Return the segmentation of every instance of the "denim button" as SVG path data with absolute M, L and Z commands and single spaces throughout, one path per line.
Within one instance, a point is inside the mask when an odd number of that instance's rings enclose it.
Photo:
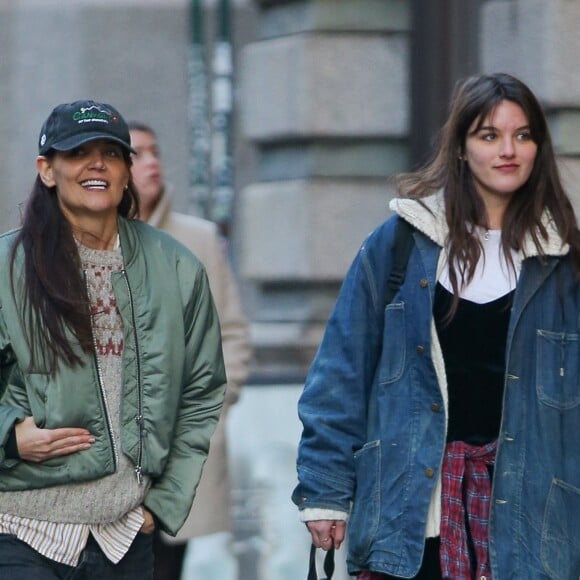
M 416 350 L 418 354 L 422 354 L 424 351 L 424 347 L 422 345 L 418 345 L 416 348 Z
M 430 468 L 426 468 L 424 472 L 426 476 L 430 478 L 434 476 L 434 471 L 433 469 L 429 467 Z
M 430 407 L 433 412 L 435 412 L 439 411 L 440 406 L 436 403 L 431 403 L 431 405 Z
M 422 278 L 421 280 L 420 278 L 419 284 L 421 288 L 426 288 L 428 285 L 428 280 L 424 278 Z

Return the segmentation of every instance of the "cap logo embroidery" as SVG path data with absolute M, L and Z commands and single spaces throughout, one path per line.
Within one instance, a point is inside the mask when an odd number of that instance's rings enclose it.
M 87 108 L 83 107 L 78 111 L 73 114 L 73 120 L 80 124 L 81 123 L 99 122 L 108 124 L 110 120 L 114 120 L 113 116 L 110 112 L 96 106 L 92 106 Z

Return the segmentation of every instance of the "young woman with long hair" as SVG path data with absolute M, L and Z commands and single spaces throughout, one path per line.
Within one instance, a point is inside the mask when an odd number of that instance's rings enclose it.
M 580 574 L 580 337 L 580 237 L 572 205 L 561 183 L 545 115 L 529 87 L 511 75 L 500 73 L 470 77 L 458 83 L 433 159 L 417 171 L 396 176 L 398 195 L 390 204 L 395 214 L 368 236 L 347 275 L 301 396 L 298 409 L 304 428 L 298 456 L 298 484 L 293 497 L 317 547 L 340 547 L 348 528 L 348 568 L 362 580 L 400 578 L 498 579 L 509 578 L 576 580 Z M 385 305 L 384 295 L 394 260 L 393 249 L 401 219 L 411 224 L 413 241 L 404 279 L 392 301 Z

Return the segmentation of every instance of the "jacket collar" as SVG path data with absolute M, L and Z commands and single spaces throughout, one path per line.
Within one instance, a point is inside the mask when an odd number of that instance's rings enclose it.
M 390 209 L 408 222 L 442 248 L 445 246 L 449 231 L 445 217 L 444 198 L 442 190 L 420 200 L 405 198 L 393 198 L 389 204 Z M 539 239 L 544 255 L 553 256 L 561 256 L 567 254 L 569 250 L 569 245 L 563 241 L 549 212 L 545 210 L 542 218 L 542 222 L 546 229 L 548 236 L 545 241 L 540 235 Z M 524 239 L 523 247 L 520 253 L 523 258 L 540 255 L 530 234 Z
M 164 187 L 164 188 L 154 209 L 147 222 L 152 226 L 160 228 L 167 219 L 171 211 L 171 191 L 169 187 Z

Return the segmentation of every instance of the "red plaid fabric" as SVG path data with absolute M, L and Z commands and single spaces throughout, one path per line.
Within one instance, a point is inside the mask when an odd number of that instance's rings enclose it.
M 385 574 L 377 572 L 365 571 L 361 572 L 357 575 L 357 580 L 381 580 L 387 577 Z
M 442 506 L 440 537 L 440 558 L 443 578 L 458 580 L 471 580 L 472 576 L 468 540 L 468 531 L 471 538 L 476 566 L 474 578 L 484 578 L 491 580 L 488 552 L 488 527 L 491 492 L 491 483 L 487 466 L 494 464 L 497 442 L 494 441 L 484 446 L 475 446 L 459 441 L 447 443 L 442 468 Z

